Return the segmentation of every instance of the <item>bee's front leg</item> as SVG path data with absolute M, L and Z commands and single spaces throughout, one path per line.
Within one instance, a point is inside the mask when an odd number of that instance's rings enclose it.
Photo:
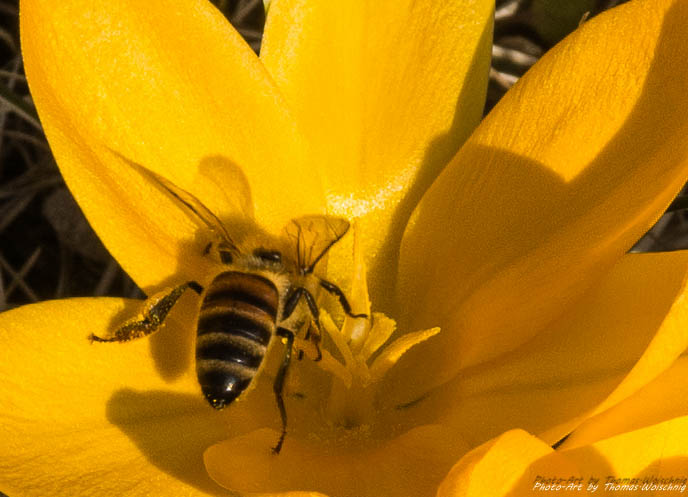
M 368 318 L 367 314 L 363 313 L 353 313 L 351 306 L 348 301 L 344 293 L 338 286 L 333 283 L 321 278 L 319 282 L 322 288 L 323 288 L 338 299 L 342 308 L 346 314 L 350 317 L 355 318 Z
M 312 322 L 309 326 L 304 338 L 306 341 L 310 341 L 315 347 L 316 351 L 316 355 L 313 360 L 317 362 L 322 359 L 322 353 L 320 348 L 321 328 L 319 320 L 319 310 L 312 294 L 305 287 L 297 287 L 288 294 L 285 304 L 283 314 L 283 319 L 289 318 L 299 301 L 303 297 L 307 304 L 312 318 Z M 303 350 L 300 350 L 297 355 L 298 360 L 303 359 Z
M 196 281 L 190 281 L 183 284 L 157 294 L 145 301 L 142 312 L 137 317 L 127 321 L 118 328 L 108 337 L 100 337 L 93 334 L 89 334 L 89 340 L 93 342 L 124 342 L 144 337 L 149 335 L 159 330 L 173 306 L 175 305 L 186 289 L 190 288 L 200 295 L 204 289 Z

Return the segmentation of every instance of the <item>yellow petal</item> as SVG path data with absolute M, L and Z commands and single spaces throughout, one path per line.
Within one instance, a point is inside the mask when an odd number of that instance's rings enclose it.
M 208 1 L 184 0 L 173 3 L 122 1 L 112 2 L 21 0 L 22 49 L 30 88 L 51 146 L 67 184 L 104 243 L 140 286 L 156 285 L 175 271 L 199 278 L 197 246 L 191 246 L 197 226 L 133 168 L 129 160 L 151 169 L 196 195 L 220 216 L 254 216 L 271 228 L 280 229 L 288 218 L 323 209 L 319 179 L 314 171 L 304 172 L 303 142 L 279 94 L 259 61 L 233 28 Z
M 450 438 L 441 426 L 422 426 L 414 429 L 391 441 L 373 443 L 369 446 L 347 446 L 347 439 L 331 440 L 329 445 L 319 439 L 303 440 L 288 436 L 279 455 L 274 455 L 271 450 L 279 436 L 277 432 L 265 429 L 223 442 L 208 449 L 205 454 L 206 466 L 211 477 L 226 488 L 241 492 L 263 492 L 274 493 L 299 491 L 321 493 L 334 497 L 401 497 L 434 495 L 436 488 L 453 463 L 465 452 L 466 446 L 460 439 Z
M 685 394 L 688 375 L 688 357 L 682 356 L 672 366 L 655 380 L 615 406 L 586 421 L 571 434 L 561 446 L 562 449 L 575 448 L 627 432 L 633 431 L 676 418 L 683 416 L 688 416 L 688 398 Z
M 341 355 L 345 365 L 351 365 L 355 363 L 355 361 L 351 351 L 343 335 L 340 330 L 326 311 L 322 311 L 320 316 L 320 320 L 323 328 L 325 330 L 335 346 L 337 350 Z
M 440 488 L 439 497 L 477 496 L 519 496 L 523 495 L 595 493 L 621 495 L 675 495 L 686 491 L 685 469 L 688 465 L 688 417 L 680 417 L 646 428 L 623 434 L 589 445 L 572 450 L 554 451 L 541 441 L 522 431 L 508 432 L 469 453 L 458 462 Z M 666 485 L 662 489 L 652 485 Z
M 432 358 L 417 382 L 436 385 L 454 376 L 462 367 L 486 361 L 527 342 L 574 303 L 653 224 L 684 183 L 688 174 L 688 123 L 686 83 L 688 79 L 688 34 L 682 21 L 688 13 L 688 3 L 673 0 L 646 0 L 627 3 L 587 22 L 540 60 L 482 123 L 424 197 L 405 236 L 400 267 L 399 308 L 406 318 L 398 321 L 400 328 L 408 330 L 439 326 L 443 332 L 402 359 L 407 369 L 414 368 L 422 356 Z
M 390 279 L 394 277 L 400 237 L 409 214 L 426 188 L 463 142 L 480 119 L 484 103 L 491 42 L 493 1 L 471 0 L 459 2 L 395 0 L 356 2 L 283 0 L 271 2 L 260 56 L 313 143 L 314 167 L 324 170 L 328 208 L 333 212 L 350 218 L 362 217 L 359 226 L 365 234 L 364 243 L 368 266 L 372 271 L 372 299 L 379 307 L 381 299 L 388 299 Z M 330 258 L 336 274 L 348 278 L 351 273 L 348 258 Z
M 175 348 L 179 342 L 189 344 L 189 329 L 172 321 L 151 340 L 145 339 L 124 344 L 89 343 L 89 332 L 102 336 L 116 323 L 136 313 L 141 302 L 102 298 L 54 301 L 22 307 L 0 315 L 0 490 L 11 496 L 32 496 L 39 497 L 67 495 L 130 496 L 170 495 L 181 496 L 226 495 L 209 477 L 203 467 L 202 454 L 207 447 L 233 433 L 234 425 L 248 419 L 230 411 L 219 413 L 206 404 L 192 372 L 179 373 L 174 383 L 163 379 L 171 361 L 184 360 Z M 247 430 L 257 427 L 249 422 Z
M 505 433 L 475 449 L 461 459 L 452 469 L 440 487 L 436 497 L 489 497 L 528 495 L 530 490 L 546 490 L 533 487 L 536 482 L 544 480 L 543 474 L 556 474 L 572 479 L 571 483 L 578 478 L 576 468 L 562 457 L 553 453 L 552 448 L 537 438 L 521 430 L 514 430 Z M 549 455 L 546 468 L 537 462 Z
M 474 447 L 511 428 L 521 428 L 536 434 L 550 444 L 557 441 L 598 410 L 620 402 L 665 371 L 688 345 L 687 287 L 688 251 L 681 252 L 626 255 L 577 305 L 529 343 L 498 359 L 466 370 L 458 377 L 426 396 L 410 397 L 411 384 L 396 385 L 392 380 L 380 390 L 390 396 L 384 401 L 388 405 L 410 405 L 406 408 L 393 410 L 390 419 L 400 423 L 441 423 L 452 427 Z
M 625 478 L 647 478 L 666 479 L 670 478 L 683 480 L 679 487 L 686 484 L 686 468 L 688 468 L 688 416 L 683 416 L 641 429 L 623 434 L 582 447 L 561 452 L 567 459 L 577 464 L 583 474 L 612 475 Z M 683 490 L 656 489 L 654 494 L 644 491 L 651 495 L 672 495 L 687 491 L 685 485 Z M 639 491 L 629 495 L 640 495 Z
M 406 352 L 415 346 L 434 336 L 440 332 L 440 328 L 431 328 L 433 329 L 419 331 L 408 333 L 397 339 L 385 347 L 377 358 L 373 362 L 370 368 L 371 378 L 375 381 L 379 381 L 397 362 Z
M 359 354 L 366 361 L 376 353 L 387 341 L 392 335 L 396 328 L 396 322 L 385 315 L 381 313 L 373 313 L 372 318 L 374 325 L 371 329 L 375 332 L 369 334 Z

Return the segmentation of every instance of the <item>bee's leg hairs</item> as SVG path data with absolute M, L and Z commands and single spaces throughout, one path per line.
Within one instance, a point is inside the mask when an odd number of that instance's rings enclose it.
M 203 287 L 195 281 L 188 281 L 188 282 L 157 294 L 145 301 L 143 308 L 139 316 L 124 323 L 108 337 L 100 337 L 93 334 L 89 334 L 89 339 L 93 342 L 124 342 L 144 337 L 149 335 L 159 330 L 171 309 L 183 294 L 186 289 L 190 288 L 199 295 L 203 292 Z

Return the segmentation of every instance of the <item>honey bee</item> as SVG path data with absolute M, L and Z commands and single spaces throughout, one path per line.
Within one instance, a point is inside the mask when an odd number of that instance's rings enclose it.
M 285 228 L 283 239 L 263 239 L 263 244 L 235 243 L 222 222 L 196 197 L 156 174 L 146 172 L 160 188 L 175 199 L 214 234 L 217 240 L 207 245 L 203 253 L 216 259 L 223 267 L 205 288 L 195 281 L 187 281 L 147 300 L 139 317 L 126 322 L 106 338 L 90 335 L 91 342 L 123 342 L 147 336 L 159 330 L 170 311 L 186 290 L 190 289 L 199 295 L 201 302 L 197 320 L 195 353 L 197 378 L 204 396 L 214 409 L 223 409 L 239 397 L 261 372 L 267 352 L 275 343 L 284 342 L 283 357 L 272 386 L 281 420 L 282 429 L 278 442 L 272 449 L 275 454 L 280 452 L 286 435 L 287 415 L 282 394 L 294 347 L 295 335 L 306 329 L 304 339 L 313 343 L 317 352 L 316 360 L 321 359 L 319 311 L 315 297 L 321 288 L 336 297 L 345 313 L 353 317 L 367 317 L 366 314 L 354 314 L 343 291 L 335 284 L 313 274 L 317 265 L 327 253 L 348 231 L 350 222 L 341 218 L 319 215 L 300 217 L 289 222 Z

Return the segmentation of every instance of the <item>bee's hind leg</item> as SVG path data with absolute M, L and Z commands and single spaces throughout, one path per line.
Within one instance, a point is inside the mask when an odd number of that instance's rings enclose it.
M 141 315 L 126 322 L 116 330 L 109 337 L 100 337 L 93 334 L 89 335 L 89 339 L 93 342 L 124 342 L 144 337 L 158 331 L 172 308 L 183 294 L 186 289 L 190 288 L 198 294 L 202 293 L 203 289 L 200 284 L 194 281 L 190 281 L 179 285 L 166 292 L 154 295 L 145 302 Z
M 278 328 L 276 333 L 278 336 L 286 339 L 284 356 L 281 364 L 274 381 L 273 388 L 275 395 L 278 408 L 280 413 L 282 425 L 282 430 L 277 444 L 272 450 L 274 454 L 278 454 L 281 450 L 286 434 L 287 418 L 286 410 L 283 399 L 283 391 L 285 379 L 291 359 L 291 355 L 295 337 L 292 331 L 283 328 Z

